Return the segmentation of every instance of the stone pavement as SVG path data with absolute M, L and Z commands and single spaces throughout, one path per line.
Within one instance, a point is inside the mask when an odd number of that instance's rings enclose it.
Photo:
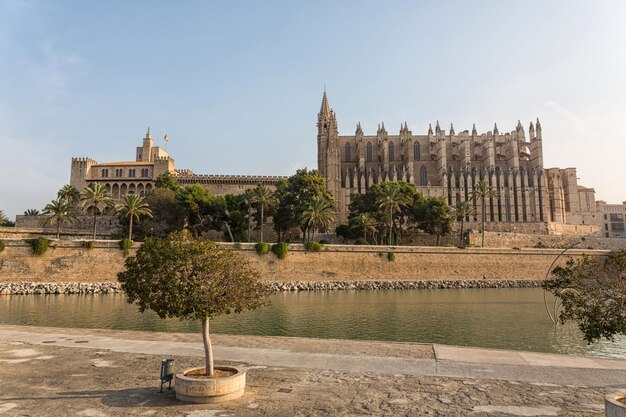
M 626 361 L 534 353 L 422 344 L 268 337 L 214 335 L 213 340 L 217 362 L 242 365 L 248 369 L 248 383 L 246 393 L 242 399 L 221 405 L 187 405 L 176 401 L 171 393 L 157 394 L 160 358 L 175 357 L 177 370 L 202 364 L 202 348 L 200 335 L 118 331 L 0 326 L 0 416 L 113 416 L 136 415 L 172 416 L 233 416 L 416 415 L 490 416 L 513 415 L 603 415 L 602 397 L 614 388 L 626 387 Z

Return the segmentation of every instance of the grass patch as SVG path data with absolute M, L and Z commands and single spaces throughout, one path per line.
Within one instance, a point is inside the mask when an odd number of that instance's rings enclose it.
M 268 253 L 270 249 L 270 245 L 271 244 L 260 242 L 256 244 L 255 245 L 255 249 L 258 255 L 260 256 L 264 255 Z
M 320 243 L 316 241 L 310 241 L 305 243 L 304 247 L 306 252 L 321 252 L 323 248 L 321 243 Z
M 5 248 L 5 244 L 1 239 L 0 241 L 0 252 L 2 252 Z
M 390 262 L 394 262 L 396 259 L 396 254 L 393 252 L 388 252 L 387 255 L 387 260 Z
M 279 242 L 271 246 L 271 249 L 274 254 L 280 259 L 285 259 L 288 253 L 288 244 L 283 242 Z
M 28 239 L 27 242 L 31 247 L 32 254 L 39 256 L 43 255 L 47 250 L 49 246 L 50 242 L 48 239 L 41 237 L 34 239 Z
M 95 242 L 93 241 L 83 241 L 82 243 L 82 247 L 85 249 L 91 250 L 94 249 L 95 245 Z

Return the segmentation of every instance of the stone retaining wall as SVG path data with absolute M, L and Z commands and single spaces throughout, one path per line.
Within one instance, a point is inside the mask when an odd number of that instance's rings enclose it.
M 287 292 L 296 291 L 325 291 L 348 290 L 410 290 L 421 289 L 425 290 L 438 289 L 502 288 L 522 288 L 541 287 L 542 281 L 516 280 L 436 280 L 434 281 L 317 281 L 313 282 L 301 281 L 277 282 L 268 282 L 267 285 L 274 290 Z M 0 295 L 59 294 L 103 294 L 122 293 L 121 284 L 112 282 L 88 283 L 83 282 L 79 283 L 58 282 L 54 283 L 26 282 L 0 283 Z

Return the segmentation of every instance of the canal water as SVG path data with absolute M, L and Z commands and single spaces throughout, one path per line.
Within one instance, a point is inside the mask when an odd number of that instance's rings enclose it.
M 216 333 L 324 338 L 377 340 L 447 344 L 618 358 L 626 358 L 626 338 L 618 337 L 614 342 L 604 341 L 591 345 L 585 343 L 575 325 L 559 326 L 555 329 L 545 310 L 542 289 L 473 289 L 309 292 L 287 292 L 274 294 L 271 305 L 254 311 L 220 317 L 212 320 L 212 331 Z M 199 323 L 160 318 L 152 312 L 138 313 L 136 307 L 128 304 L 124 295 L 16 295 L 0 297 L 0 323 L 7 324 L 61 327 L 74 327 L 177 332 L 200 332 Z

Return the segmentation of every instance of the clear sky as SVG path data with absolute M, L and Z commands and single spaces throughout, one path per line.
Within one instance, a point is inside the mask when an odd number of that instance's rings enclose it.
M 69 181 L 70 158 L 79 155 L 102 161 L 132 160 L 148 125 L 159 146 L 165 133 L 169 136 L 168 152 L 175 158 L 177 168 L 188 168 L 198 173 L 290 175 L 299 167 L 316 168 L 316 118 L 325 84 L 338 118 L 340 134 L 352 134 L 358 120 L 367 134 L 373 134 L 381 120 L 394 135 L 405 120 L 415 134 L 425 134 L 429 123 L 438 119 L 447 131 L 451 122 L 457 131 L 470 129 L 474 121 L 480 133 L 491 129 L 496 121 L 501 132 L 513 130 L 519 118 L 527 130 L 529 122 L 539 116 L 543 129 L 545 167 L 578 167 L 579 184 L 596 188 L 596 198 L 618 203 L 626 199 L 626 1 L 334 1 L 40 1 L 0 0 L 0 207 L 11 217 L 29 208 L 41 208 L 55 196 L 56 190 Z

